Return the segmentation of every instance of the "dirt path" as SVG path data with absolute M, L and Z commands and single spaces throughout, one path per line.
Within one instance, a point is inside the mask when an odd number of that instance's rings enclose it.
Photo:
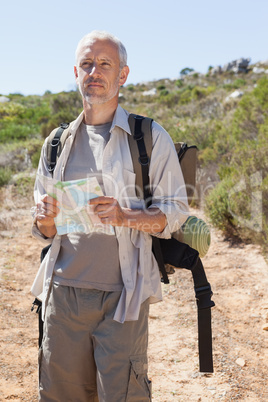
M 151 307 L 150 318 L 150 344 L 149 348 L 150 376 L 153 382 L 153 400 L 158 402 L 183 401 L 268 401 L 267 377 L 268 373 L 268 331 L 263 328 L 268 326 L 268 269 L 258 247 L 249 245 L 231 247 L 218 232 L 213 230 L 211 247 L 203 262 L 214 293 L 213 299 L 217 306 L 212 310 L 215 374 L 206 375 L 198 373 L 197 331 L 196 308 L 191 273 L 183 270 L 176 272 L 171 279 L 171 285 L 163 285 L 164 301 Z M 3 207 L 0 217 L 0 330 L 0 400 L 27 401 L 37 401 L 37 315 L 30 312 L 32 298 L 29 291 L 38 263 L 41 246 L 29 233 L 31 220 L 26 200 L 17 204 L 11 201 L 11 194 L 7 191 L 0 200 Z

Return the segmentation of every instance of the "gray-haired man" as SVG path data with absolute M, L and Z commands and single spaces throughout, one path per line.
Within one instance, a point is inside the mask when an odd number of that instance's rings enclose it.
M 91 176 L 97 176 L 104 195 L 90 200 L 89 204 L 103 224 L 109 224 L 114 227 L 115 235 L 100 233 L 70 233 L 60 236 L 57 232 L 54 219 L 60 212 L 61 207 L 56 200 L 47 194 L 37 180 L 35 188 L 36 213 L 32 232 L 43 241 L 52 245 L 39 270 L 31 291 L 43 301 L 44 335 L 40 355 L 39 395 L 41 401 L 93 401 L 110 402 L 151 400 L 151 389 L 147 374 L 148 319 L 149 304 L 161 300 L 161 285 L 158 267 L 151 250 L 151 235 L 167 238 L 184 223 L 188 215 L 188 207 L 182 174 L 172 140 L 163 128 L 154 122 L 152 127 L 153 145 L 149 174 L 152 191 L 152 204 L 149 211 L 145 210 L 144 202 L 135 196 L 135 176 L 127 138 L 131 134 L 128 122 L 128 113 L 118 105 L 119 88 L 126 82 L 129 73 L 126 51 L 122 43 L 114 36 L 102 31 L 93 31 L 79 42 L 76 53 L 75 78 L 83 99 L 83 112 L 71 125 L 71 133 L 66 142 L 55 169 L 53 178 L 64 181 L 75 180 Z M 37 173 L 50 177 L 46 156 L 46 142 L 44 143 Z

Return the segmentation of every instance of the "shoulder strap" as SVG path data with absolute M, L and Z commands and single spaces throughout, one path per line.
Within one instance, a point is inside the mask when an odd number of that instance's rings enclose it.
M 129 147 L 131 154 L 133 166 L 134 171 L 136 175 L 136 194 L 138 198 L 147 200 L 150 197 L 148 192 L 150 188 L 149 183 L 149 165 L 151 157 L 152 147 L 152 134 L 151 127 L 153 119 L 133 114 L 130 114 L 128 120 L 132 135 L 128 136 Z M 144 194 L 144 187 L 147 190 Z
M 129 123 L 132 135 L 128 136 L 129 140 L 129 145 L 133 163 L 134 171 L 136 175 L 136 192 L 138 197 L 145 200 L 146 209 L 150 206 L 152 202 L 149 179 L 149 168 L 152 149 L 152 131 L 151 126 L 153 120 L 142 116 L 130 114 L 129 119 Z M 152 235 L 152 249 L 158 264 L 162 277 L 162 282 L 168 284 L 169 282 L 158 238 Z M 148 148 L 148 154 L 146 153 Z
M 66 140 L 70 133 L 69 127 L 69 123 L 61 123 L 60 127 L 57 128 L 53 130 L 50 134 L 48 138 L 47 145 L 47 155 L 48 169 L 52 175 L 53 177 L 53 173 L 56 166 L 57 160 L 60 155 Z

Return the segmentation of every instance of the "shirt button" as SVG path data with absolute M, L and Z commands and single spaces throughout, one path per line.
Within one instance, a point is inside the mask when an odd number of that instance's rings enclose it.
M 52 261 L 53 263 L 54 259 L 53 257 L 49 259 L 51 260 L 49 261 Z

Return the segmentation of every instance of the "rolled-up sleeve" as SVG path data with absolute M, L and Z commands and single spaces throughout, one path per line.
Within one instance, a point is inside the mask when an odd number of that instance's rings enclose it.
M 180 228 L 189 216 L 189 210 L 185 185 L 180 165 L 174 145 L 172 140 L 168 133 L 159 125 L 153 121 L 153 146 L 149 172 L 152 197 L 152 203 L 149 208 L 157 207 L 159 209 L 165 214 L 167 220 L 167 224 L 164 230 L 160 233 L 154 234 L 154 236 L 165 238 L 170 238 L 172 233 Z
M 41 233 L 38 228 L 36 222 L 36 206 L 35 206 L 31 208 L 32 218 L 33 216 L 32 231 L 32 235 L 36 238 L 42 242 L 47 244 L 51 243 L 53 239 L 52 238 L 48 238 Z M 46 176 L 51 177 L 51 175 L 48 169 L 46 160 L 47 160 L 46 156 L 47 140 L 46 140 L 42 147 L 41 154 L 37 171 L 37 173 Z M 35 205 L 39 202 L 40 202 L 42 195 L 46 194 L 45 193 L 45 190 L 41 184 L 38 179 L 36 179 L 34 189 L 34 197 Z

